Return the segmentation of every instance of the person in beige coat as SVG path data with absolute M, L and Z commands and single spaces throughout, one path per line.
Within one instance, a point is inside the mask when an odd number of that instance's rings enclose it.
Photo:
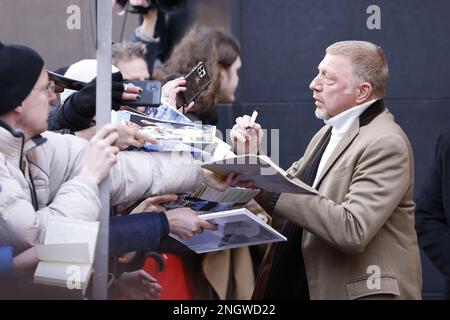
M 357 41 L 342 41 L 334 44 L 327 48 L 325 57 L 318 67 L 318 74 L 310 84 L 316 107 L 316 117 L 325 121 L 325 126 L 312 138 L 303 157 L 292 165 L 288 171 L 296 179 L 300 179 L 317 190 L 319 194 L 271 194 L 265 191 L 257 197 L 257 201 L 269 212 L 273 212 L 274 219 L 285 219 L 283 233 L 288 237 L 288 242 L 272 245 L 267 251 L 259 272 L 253 298 L 262 299 L 421 299 L 422 278 L 420 257 L 414 223 L 413 185 L 414 181 L 413 156 L 409 140 L 383 102 L 388 79 L 388 66 L 381 48 L 369 42 Z M 238 149 L 258 153 L 258 137 L 262 137 L 261 127 L 256 123 L 251 130 L 244 130 L 250 124 L 248 115 L 237 119 L 231 135 L 238 141 Z

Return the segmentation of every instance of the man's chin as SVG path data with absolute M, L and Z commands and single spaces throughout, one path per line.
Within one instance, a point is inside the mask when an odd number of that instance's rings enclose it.
M 317 108 L 316 106 L 315 115 L 318 119 L 325 120 L 331 119 L 330 118 L 330 117 L 326 111 L 322 109 L 321 110 L 318 106 Z

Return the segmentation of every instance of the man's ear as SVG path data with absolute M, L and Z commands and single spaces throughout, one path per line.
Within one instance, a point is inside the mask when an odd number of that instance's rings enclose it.
M 22 104 L 16 107 L 16 108 L 12 110 L 13 113 L 18 114 L 22 114 L 23 112 L 23 108 Z
M 356 101 L 358 105 L 363 103 L 369 100 L 372 95 L 373 89 L 373 88 L 371 84 L 367 82 L 364 82 L 360 84 L 358 88 L 358 93 L 356 99 Z

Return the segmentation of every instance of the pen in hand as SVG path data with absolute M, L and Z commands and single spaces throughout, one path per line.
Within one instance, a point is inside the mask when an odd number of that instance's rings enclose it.
M 255 109 L 252 114 L 251 118 L 250 119 L 249 125 L 245 128 L 248 133 L 248 131 L 250 128 L 251 130 L 255 122 L 258 115 L 258 113 L 257 109 Z

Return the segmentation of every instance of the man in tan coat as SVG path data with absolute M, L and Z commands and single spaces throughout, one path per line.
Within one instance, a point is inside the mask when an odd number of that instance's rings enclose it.
M 272 194 L 264 191 L 256 199 L 268 212 L 273 213 L 274 219 L 281 218 L 286 220 L 282 231 L 288 238 L 288 242 L 272 245 L 267 251 L 258 275 L 254 298 L 290 299 L 420 299 L 422 283 L 420 259 L 414 223 L 413 183 L 414 179 L 412 150 L 406 135 L 395 122 L 393 116 L 384 105 L 383 99 L 388 81 L 388 66 L 381 48 L 369 42 L 357 41 L 342 41 L 334 44 L 327 48 L 325 57 L 318 67 L 318 74 L 310 84 L 316 107 L 316 117 L 325 121 L 325 126 L 312 138 L 303 157 L 292 165 L 288 173 L 314 187 L 320 195 L 302 194 Z M 237 119 L 231 135 L 238 141 L 238 150 L 247 144 L 249 152 L 257 152 L 258 137 L 262 137 L 261 127 L 257 124 L 253 125 L 253 130 L 245 130 L 250 124 L 249 116 Z

